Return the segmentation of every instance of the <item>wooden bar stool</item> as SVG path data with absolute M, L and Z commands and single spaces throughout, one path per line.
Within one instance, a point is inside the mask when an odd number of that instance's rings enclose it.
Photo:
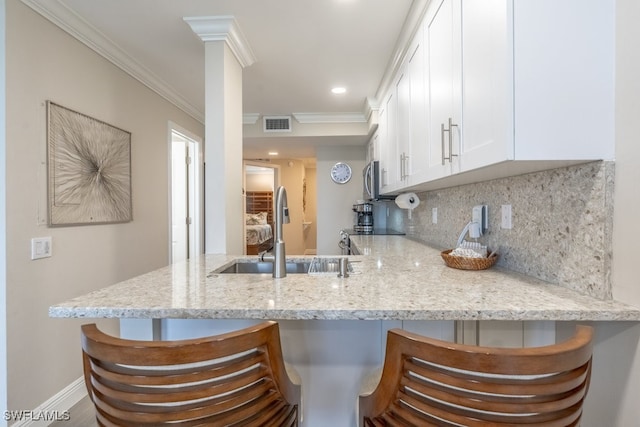
M 493 426 L 506 425 L 541 426 L 578 426 L 580 421 L 583 402 L 589 387 L 591 368 L 593 329 L 587 326 L 578 326 L 575 335 L 567 341 L 553 345 L 529 348 L 498 348 L 463 345 L 432 339 L 398 329 L 389 330 L 381 379 L 373 392 L 359 397 L 359 424 L 366 426 Z
M 274 322 L 265 322 L 258 325 L 233 332 L 210 337 L 176 341 L 148 341 L 126 340 L 103 334 L 94 324 L 82 325 L 82 344 L 85 382 L 91 399 L 95 406 L 98 425 L 107 426 L 141 427 L 162 425 L 181 426 L 297 426 L 300 406 L 300 385 L 292 382 L 286 371 L 282 357 L 278 324 Z

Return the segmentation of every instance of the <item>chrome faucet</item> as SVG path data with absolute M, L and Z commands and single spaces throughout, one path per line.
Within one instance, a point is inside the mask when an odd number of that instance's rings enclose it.
M 290 222 L 286 190 L 282 185 L 276 190 L 275 199 L 275 233 L 273 253 L 269 255 L 263 253 L 260 257 L 261 260 L 273 262 L 273 269 L 272 278 L 281 278 L 286 277 L 286 258 L 285 243 L 283 239 L 283 224 Z

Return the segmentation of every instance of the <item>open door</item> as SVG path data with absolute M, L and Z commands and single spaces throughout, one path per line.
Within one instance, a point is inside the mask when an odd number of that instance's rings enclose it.
M 179 130 L 174 126 L 171 130 L 171 146 L 170 150 L 171 156 L 171 194 L 170 259 L 171 263 L 183 261 L 192 257 L 202 252 L 202 180 L 202 162 L 201 141 L 183 130 Z

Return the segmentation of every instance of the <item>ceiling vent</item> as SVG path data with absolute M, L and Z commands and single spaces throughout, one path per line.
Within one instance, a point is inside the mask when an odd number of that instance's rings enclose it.
M 263 119 L 263 132 L 291 132 L 291 116 L 265 116 Z

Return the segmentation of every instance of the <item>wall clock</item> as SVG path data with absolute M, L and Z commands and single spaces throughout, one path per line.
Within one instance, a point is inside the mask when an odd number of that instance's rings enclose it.
M 330 173 L 332 180 L 336 183 L 341 184 L 345 184 L 351 179 L 352 173 L 351 167 L 347 163 L 339 162 L 332 166 Z

